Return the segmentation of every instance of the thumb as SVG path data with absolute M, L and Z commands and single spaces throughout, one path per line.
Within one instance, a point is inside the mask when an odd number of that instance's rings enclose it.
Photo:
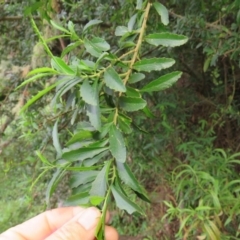
M 46 239 L 47 240 L 94 240 L 95 236 L 94 236 L 96 228 L 97 225 L 101 215 L 100 211 L 96 208 L 92 207 L 91 208 L 85 209 L 71 220 L 65 224 Z

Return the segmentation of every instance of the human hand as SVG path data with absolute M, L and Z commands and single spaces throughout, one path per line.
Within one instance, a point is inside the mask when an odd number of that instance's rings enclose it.
M 96 238 L 94 236 L 97 225 L 100 218 L 101 214 L 99 210 L 93 207 L 85 209 L 80 207 L 66 207 L 47 211 L 35 217 L 0 234 L 0 240 L 66 240 L 93 240 Z M 118 234 L 115 229 L 109 226 L 105 226 L 105 232 L 106 240 L 118 240 Z

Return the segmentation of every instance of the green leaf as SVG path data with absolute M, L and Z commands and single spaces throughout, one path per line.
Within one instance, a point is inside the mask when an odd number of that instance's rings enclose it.
M 119 102 L 119 106 L 124 110 L 129 112 L 136 111 L 140 109 L 142 109 L 147 105 L 146 101 L 141 98 L 127 97 L 122 96 L 121 98 L 120 96 Z
M 96 177 L 99 172 L 100 171 L 87 171 L 83 172 L 78 172 L 73 174 L 71 179 L 70 180 L 70 184 L 71 188 L 75 188 L 79 186 L 80 185 L 85 184 L 89 182 L 92 182 Z
M 124 183 L 130 187 L 136 192 L 139 194 L 142 199 L 148 202 L 150 202 L 150 201 L 145 191 L 141 185 L 140 185 L 135 177 L 126 163 L 123 163 L 117 162 L 117 168 L 119 176 Z
M 52 194 L 56 188 L 59 182 L 65 173 L 67 171 L 63 168 L 58 168 L 54 174 L 53 174 L 52 178 L 48 184 L 46 192 L 46 203 L 49 204 L 50 198 Z
M 121 132 L 117 129 L 115 125 L 113 125 L 110 127 L 109 136 L 109 142 L 110 144 L 109 149 L 111 152 L 113 156 L 116 160 L 117 161 L 122 163 L 126 161 L 126 149 L 124 139 Z
M 127 87 L 126 96 L 129 97 L 141 98 L 141 94 L 140 94 L 139 90 L 131 87 Z
M 93 132 L 84 130 L 82 130 L 80 131 L 73 135 L 73 136 L 66 144 L 67 146 L 74 143 L 79 142 L 86 139 L 91 139 L 93 136 Z
M 61 58 L 62 58 L 67 54 L 72 51 L 79 46 L 82 45 L 82 42 L 78 41 L 74 43 L 70 43 L 66 48 L 64 48 L 61 54 Z
M 122 114 L 119 114 L 118 117 L 118 121 L 119 127 L 121 131 L 127 134 L 130 134 L 132 131 L 131 125 L 132 121 L 132 119 Z
M 70 35 L 71 33 L 65 28 L 51 20 L 50 21 L 51 25 L 55 28 Z
M 111 163 L 111 161 L 107 161 L 102 169 L 98 174 L 95 180 L 93 181 L 91 190 L 89 192 L 91 196 L 95 196 L 104 197 L 106 192 L 107 186 L 107 177 L 109 169 L 109 167 Z
M 112 185 L 111 188 L 112 193 L 116 202 L 117 206 L 118 207 L 123 210 L 125 210 L 130 214 L 135 213 L 133 212 L 138 212 L 143 215 L 145 215 L 144 214 L 141 208 L 127 198 L 123 192 L 122 193 L 121 189 L 116 187 L 117 186 Z
M 53 128 L 52 135 L 54 148 L 56 149 L 57 153 L 57 158 L 59 158 L 62 154 L 62 149 L 59 141 L 58 132 L 58 121 L 56 121 Z
M 99 106 L 95 106 L 88 104 L 86 104 L 87 110 L 87 116 L 88 116 L 92 126 L 97 130 L 100 131 L 101 127 L 100 110 Z
M 175 64 L 175 60 L 170 58 L 153 58 L 149 59 L 144 59 L 137 62 L 132 67 L 138 71 L 144 71 L 148 72 L 155 71 L 160 71 L 160 70 L 168 68 Z
M 90 196 L 88 192 L 80 192 L 82 193 L 78 193 L 74 195 L 72 195 L 64 202 L 64 206 L 75 206 L 84 205 L 88 203 L 90 198 Z
M 156 10 L 160 16 L 161 17 L 161 21 L 164 25 L 168 25 L 169 23 L 169 14 L 167 8 L 165 6 L 158 2 L 154 2 L 156 3 L 153 3 L 153 5 Z
M 93 206 L 97 206 L 101 204 L 104 200 L 106 198 L 97 196 L 91 196 L 90 199 L 90 201 Z
M 52 57 L 51 64 L 53 68 L 54 68 L 61 73 L 69 75 L 75 75 L 75 73 L 62 59 L 58 57 L 54 57 L 53 59 Z
M 97 80 L 95 80 L 93 85 L 91 86 L 88 79 L 85 79 L 81 87 L 80 92 L 82 97 L 85 102 L 91 105 L 96 106 L 98 105 L 98 85 Z
M 114 91 L 125 92 L 126 90 L 126 88 L 122 80 L 119 76 L 117 72 L 114 70 L 115 69 L 111 67 L 107 69 L 104 74 L 104 80 L 107 86 L 111 89 L 116 90 Z
M 93 148 L 89 147 L 84 147 L 79 149 L 73 150 L 72 150 L 65 152 L 62 154 L 62 158 L 66 160 L 71 162 L 78 161 L 82 161 L 86 159 L 91 158 L 100 153 L 108 149 L 108 147 Z
M 188 41 L 188 38 L 185 36 L 172 33 L 167 32 L 164 32 L 160 33 L 150 34 L 146 36 L 145 40 L 150 44 L 157 46 L 161 45 L 162 46 L 169 47 L 173 47 L 180 46 L 184 44 Z
M 129 32 L 127 27 L 123 26 L 117 26 L 116 30 L 115 31 L 115 35 L 118 36 L 122 36 L 127 33 Z
M 144 79 L 145 77 L 145 75 L 141 73 L 133 73 L 128 80 L 128 83 L 132 83 L 130 84 L 138 82 Z
M 84 45 L 88 53 L 89 52 L 92 56 L 99 57 L 100 57 L 103 51 L 108 51 L 110 49 L 110 45 L 103 39 L 101 38 L 95 37 L 91 40 L 85 39 L 84 41 Z
M 137 8 L 137 10 L 141 10 L 142 9 L 143 1 L 141 0 L 137 0 L 136 10 Z
M 53 74 L 58 74 L 58 72 L 51 68 L 47 67 L 41 67 L 43 68 L 38 68 L 34 69 L 27 74 L 27 76 L 36 75 L 34 74 L 43 73 L 50 74 L 55 75 Z
M 137 14 L 134 14 L 130 19 L 128 23 L 128 29 L 130 33 L 133 29 L 136 22 Z
M 26 109 L 36 101 L 41 98 L 41 97 L 45 95 L 59 84 L 61 82 L 56 82 L 58 83 L 53 84 L 41 91 L 36 95 L 29 100 L 28 101 L 23 107 L 22 106 L 21 112 L 25 111 Z
M 17 90 L 22 87 L 40 78 L 46 77 L 47 76 L 51 76 L 55 74 L 53 73 L 40 73 L 32 77 L 27 79 L 18 86 L 15 90 Z
M 139 91 L 141 92 L 150 92 L 164 90 L 170 87 L 181 77 L 182 73 L 183 72 L 176 71 L 171 73 L 170 73 L 163 76 L 155 80 L 154 80 L 145 86 Z
M 89 28 L 92 26 L 102 23 L 102 21 L 100 20 L 95 19 L 91 20 L 84 26 L 83 31 L 84 32 Z

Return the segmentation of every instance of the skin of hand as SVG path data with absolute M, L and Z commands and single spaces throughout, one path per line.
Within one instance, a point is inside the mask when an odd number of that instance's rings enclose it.
M 97 225 L 101 215 L 100 211 L 96 208 L 92 207 L 88 208 L 74 207 L 65 207 L 63 208 L 59 208 L 47 211 L 21 224 L 9 229 L 1 234 L 0 235 L 0 240 L 66 240 L 93 240 L 96 238 L 94 236 Z M 105 226 L 105 234 L 106 240 L 118 240 L 118 234 L 116 230 L 109 226 Z M 110 218 L 108 213 L 107 220 Z

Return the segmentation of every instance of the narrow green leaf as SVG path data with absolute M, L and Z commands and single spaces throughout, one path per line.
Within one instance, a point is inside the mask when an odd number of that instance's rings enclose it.
M 161 21 L 164 25 L 168 25 L 169 23 L 169 14 L 167 8 L 165 6 L 158 2 L 154 2 L 156 3 L 153 3 L 153 5 L 156 10 L 160 16 L 161 17 Z
M 75 75 L 75 73 L 62 59 L 58 57 L 54 57 L 51 61 L 51 64 L 53 68 L 54 68 L 61 73 L 69 75 Z
M 90 199 L 90 196 L 88 192 L 82 192 L 80 193 L 79 193 L 72 195 L 64 202 L 64 206 L 75 206 L 84 205 L 88 203 Z
M 110 127 L 109 136 L 109 142 L 110 144 L 109 149 L 111 152 L 113 156 L 116 160 L 116 161 L 124 163 L 126 160 L 126 149 L 124 139 L 121 132 L 117 129 L 115 125 L 113 125 Z
M 56 73 L 52 74 L 54 73 L 40 73 L 32 77 L 27 79 L 18 86 L 15 90 L 17 90 L 22 87 L 40 78 L 41 78 L 54 75 Z
M 48 206 L 49 204 L 50 198 L 52 195 L 52 194 L 56 188 L 59 182 L 65 173 L 67 171 L 63 168 L 58 168 L 54 174 L 53 174 L 52 178 L 48 184 L 46 192 L 46 202 Z
M 75 149 L 77 150 L 72 150 L 65 152 L 62 154 L 62 158 L 66 160 L 71 162 L 78 161 L 82 161 L 86 159 L 91 158 L 100 153 L 108 149 L 108 147 L 93 148 L 89 147 L 83 147 L 85 148 Z
M 111 188 L 112 193 L 116 202 L 116 204 L 120 209 L 125 210 L 130 214 L 135 213 L 133 212 L 138 212 L 143 215 L 145 215 L 144 214 L 141 208 L 137 205 L 128 199 L 125 195 L 121 190 L 122 189 L 115 187 L 117 186 L 112 185 Z
M 34 74 L 43 73 L 50 74 L 55 75 L 53 74 L 58 74 L 58 72 L 51 68 L 47 67 L 41 67 L 43 68 L 38 68 L 34 69 L 27 74 L 27 76 L 36 75 Z
M 87 103 L 91 105 L 96 106 L 98 105 L 98 87 L 97 80 L 95 80 L 93 85 L 91 86 L 88 79 L 85 79 L 81 87 L 80 92 L 82 99 Z
M 179 78 L 181 77 L 182 73 L 183 72 L 176 71 L 171 73 L 170 73 L 160 77 L 161 78 L 157 78 L 159 79 L 154 80 L 145 86 L 139 91 L 142 92 L 148 92 L 159 91 L 164 90 L 170 87 L 175 83 L 176 83 Z
M 128 29 L 130 33 L 133 29 L 136 22 L 137 14 L 134 14 L 130 19 L 128 23 Z
M 119 105 L 123 110 L 131 112 L 134 111 L 138 111 L 136 110 L 142 109 L 147 105 L 146 101 L 141 98 L 126 97 L 122 96 L 119 100 Z
M 131 87 L 127 87 L 126 96 L 129 97 L 141 98 L 141 94 L 140 94 L 139 90 Z
M 150 202 L 150 201 L 145 191 L 141 185 L 140 185 L 135 177 L 126 163 L 123 163 L 117 162 L 117 168 L 119 176 L 124 183 L 130 187 L 141 196 L 142 199 L 148 202 Z
M 92 126 L 97 130 L 100 131 L 101 127 L 100 109 L 99 106 L 95 106 L 88 104 L 86 104 L 87 110 L 87 116 L 88 116 Z
M 53 141 L 53 145 L 57 152 L 57 158 L 59 158 L 62 154 L 62 149 L 59 141 L 58 132 L 58 121 L 56 121 L 53 128 L 52 135 Z
M 57 23 L 53 22 L 55 21 L 50 20 L 51 25 L 55 28 L 59 30 L 68 34 L 71 34 L 68 30 Z
M 116 30 L 115 31 L 115 35 L 118 36 L 122 36 L 127 33 L 129 32 L 127 27 L 123 26 L 117 26 Z
M 84 130 L 80 130 L 80 131 L 73 135 L 71 139 L 66 143 L 67 146 L 74 143 L 79 142 L 86 139 L 91 139 L 93 136 L 93 132 Z
M 78 41 L 77 42 L 69 44 L 66 48 L 64 48 L 61 54 L 61 58 L 62 58 L 67 54 L 78 47 L 78 46 L 82 45 L 82 42 Z
M 155 71 L 160 71 L 160 70 L 168 68 L 175 64 L 175 60 L 170 58 L 154 58 L 150 59 L 144 59 L 137 62 L 132 67 L 138 71 L 144 71 L 148 72 Z
M 126 88 L 122 80 L 119 76 L 117 72 L 114 70 L 115 69 L 111 67 L 107 69 L 104 74 L 104 80 L 107 86 L 111 89 L 116 90 L 114 91 L 125 92 L 126 90 Z
M 110 163 L 112 162 L 110 161 L 109 160 L 98 174 L 95 180 L 93 181 L 91 190 L 89 192 L 91 196 L 95 196 L 104 197 L 106 192 L 107 186 L 107 177 Z
M 157 46 L 161 45 L 162 46 L 169 47 L 173 47 L 180 46 L 184 44 L 188 41 L 188 38 L 185 36 L 172 33 L 167 32 L 164 32 L 160 33 L 150 34 L 146 36 L 145 40 L 150 44 Z
M 41 98 L 41 97 L 45 95 L 59 84 L 59 82 L 58 82 L 54 84 L 53 84 L 41 91 L 36 95 L 29 100 L 28 101 L 23 107 L 22 106 L 21 112 L 25 111 L 26 109 L 36 101 Z
M 133 73 L 128 80 L 128 83 L 132 83 L 130 84 L 138 82 L 144 79 L 145 77 L 145 75 L 141 73 Z
M 84 26 L 83 31 L 84 32 L 85 31 L 92 26 L 102 23 L 102 21 L 100 20 L 95 19 L 91 20 Z
M 75 188 L 79 186 L 80 185 L 85 184 L 89 182 L 92 182 L 96 177 L 99 172 L 100 171 L 87 171 L 83 172 L 78 172 L 73 174 L 71 179 L 70 180 L 70 184 L 71 188 Z

